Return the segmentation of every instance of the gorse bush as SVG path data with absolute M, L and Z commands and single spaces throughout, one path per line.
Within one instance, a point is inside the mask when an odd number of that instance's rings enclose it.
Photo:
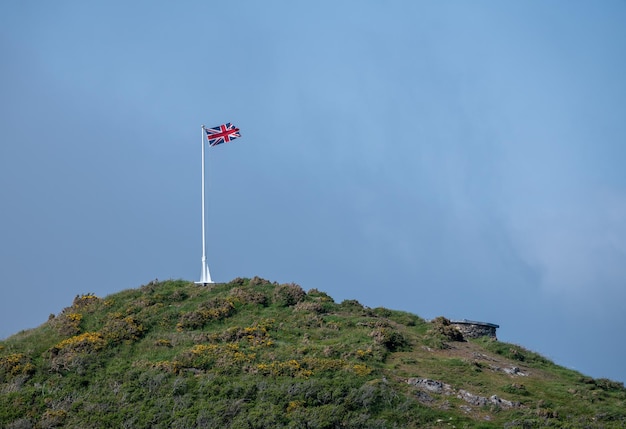
M 408 350 L 410 347 L 409 343 L 405 337 L 399 332 L 390 327 L 380 327 L 373 330 L 370 335 L 376 343 L 383 346 L 388 350 L 392 352 L 397 351 L 401 351 Z
M 453 325 L 451 324 L 450 320 L 440 316 L 436 318 L 431 321 L 431 325 L 430 333 L 439 336 L 445 340 L 456 341 L 464 341 L 463 335 L 461 331 Z
M 590 377 L 581 377 L 581 382 L 594 386 L 605 391 L 622 392 L 626 393 L 626 389 L 624 383 L 611 380 L 604 378 L 594 379 Z
M 77 295 L 74 299 L 72 305 L 63 309 L 62 313 L 57 317 L 51 315 L 49 319 L 50 324 L 52 325 L 61 336 L 73 336 L 79 334 L 81 331 L 81 322 L 84 317 L 84 313 L 90 313 L 96 310 L 101 303 L 103 301 L 93 294 L 85 294 L 83 295 Z
M 66 339 L 55 345 L 49 349 L 48 353 L 50 360 L 50 369 L 55 372 L 68 371 L 76 371 L 82 373 L 96 360 L 96 354 L 107 346 L 107 342 L 102 334 L 98 332 L 87 332 L 82 334 Z
M 288 284 L 282 284 L 278 286 L 274 289 L 273 297 L 273 301 L 276 305 L 283 306 L 292 306 L 300 302 L 305 298 L 306 294 L 302 288 L 298 285 L 294 283 Z
M 105 339 L 109 342 L 116 343 L 124 341 L 131 342 L 137 341 L 139 339 L 143 336 L 145 330 L 141 323 L 133 316 L 124 316 L 120 313 L 112 313 L 107 316 L 107 321 L 101 331 Z
M 233 299 L 233 300 L 242 304 L 249 304 L 265 306 L 269 305 L 269 299 L 264 293 L 253 290 L 236 287 L 230 291 L 230 295 Z
M 340 307 L 342 310 L 358 312 L 362 312 L 365 308 L 358 300 L 350 299 L 349 300 L 345 300 L 340 303 Z
M 106 345 L 106 341 L 103 335 L 98 332 L 87 332 L 82 334 L 66 339 L 57 344 L 50 349 L 50 353 L 54 356 L 65 353 L 92 353 L 103 349 Z
M 101 302 L 101 299 L 94 294 L 88 293 L 89 294 L 77 295 L 74 299 L 72 304 L 72 308 L 81 310 L 86 311 L 90 311 L 94 310 L 97 305 Z
M 200 304 L 197 310 L 191 311 L 182 315 L 177 326 L 178 329 L 196 329 L 201 328 L 209 322 L 213 320 L 220 320 L 230 316 L 235 313 L 235 306 L 231 300 L 222 298 L 213 298 Z
M 326 309 L 321 303 L 313 301 L 302 301 L 297 303 L 294 307 L 294 311 L 310 312 L 314 313 L 318 313 L 318 314 L 326 312 Z
M 190 368 L 204 370 L 212 369 L 215 373 L 224 374 L 228 374 L 240 371 L 244 365 L 252 363 L 257 356 L 253 353 L 248 353 L 240 348 L 238 343 L 228 343 L 226 344 L 218 344 L 198 345 L 182 355 L 178 362 L 180 362 L 183 368 Z
M 31 357 L 28 356 L 23 353 L 14 353 L 0 357 L 0 381 L 6 381 L 16 376 L 29 376 L 35 373 L 36 368 L 32 361 Z
M 213 342 L 233 342 L 243 340 L 251 346 L 269 346 L 273 345 L 269 332 L 275 322 L 273 319 L 267 319 L 254 323 L 252 326 L 246 327 L 233 326 L 220 333 L 216 333 L 208 337 L 206 341 Z
M 269 285 L 273 284 L 269 281 L 265 279 L 255 276 L 249 281 L 249 285 L 252 286 L 259 286 Z
M 56 328 L 61 335 L 66 336 L 70 336 L 78 334 L 81 330 L 80 323 L 83 317 L 81 313 L 69 312 L 70 311 L 62 313 L 59 317 L 57 317 L 54 321 Z

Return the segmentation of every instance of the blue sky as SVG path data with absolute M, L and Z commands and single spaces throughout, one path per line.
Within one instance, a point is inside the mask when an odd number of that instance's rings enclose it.
M 215 281 L 255 275 L 326 291 L 337 300 L 356 299 L 367 306 L 407 310 L 429 319 L 440 315 L 498 323 L 500 340 L 519 344 L 588 375 L 626 381 L 624 331 L 626 320 L 626 169 L 626 2 L 610 1 L 430 2 L 420 1 L 216 2 L 95 2 L 61 1 L 4 2 L 0 6 L 0 127 L 0 261 L 1 265 L 0 338 L 39 325 L 82 293 L 110 294 L 160 278 L 199 279 L 201 250 L 200 219 L 200 126 L 232 122 L 241 128 L 243 138 L 208 150 L 208 261 Z

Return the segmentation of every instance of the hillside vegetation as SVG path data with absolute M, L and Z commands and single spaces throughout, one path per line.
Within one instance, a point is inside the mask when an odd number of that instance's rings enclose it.
M 327 294 L 314 288 L 306 292 L 296 284 L 276 284 L 256 277 L 205 288 L 183 280 L 156 282 L 101 298 L 91 294 L 77 296 L 72 304 L 34 330 L 24 331 L 0 342 L 0 426 L 6 428 L 491 428 L 622 428 L 626 426 L 626 391 L 622 383 L 591 378 L 559 366 L 519 346 L 486 339 L 465 341 L 444 317 L 428 322 L 413 314 L 382 308 L 366 308 L 353 299 L 337 303 Z

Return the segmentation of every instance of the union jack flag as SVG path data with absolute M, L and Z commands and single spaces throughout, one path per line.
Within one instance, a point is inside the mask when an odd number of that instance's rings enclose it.
M 223 143 L 229 142 L 241 136 L 239 132 L 239 128 L 236 127 L 230 123 L 228 123 L 215 127 L 209 128 L 205 128 L 206 133 L 208 142 L 210 146 L 214 146 Z

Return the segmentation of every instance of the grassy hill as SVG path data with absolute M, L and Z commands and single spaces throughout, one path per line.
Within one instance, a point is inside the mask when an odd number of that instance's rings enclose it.
M 72 304 L 38 328 L 20 333 L 0 342 L 0 426 L 6 428 L 489 428 L 626 428 L 626 391 L 622 383 L 591 378 L 559 366 L 519 346 L 486 339 L 464 341 L 444 317 L 428 322 L 413 314 L 382 308 L 366 308 L 353 299 L 337 303 L 326 293 L 313 289 L 306 292 L 296 284 L 276 284 L 256 277 L 205 288 L 183 280 L 156 282 L 101 298 L 89 294 L 77 296 Z

